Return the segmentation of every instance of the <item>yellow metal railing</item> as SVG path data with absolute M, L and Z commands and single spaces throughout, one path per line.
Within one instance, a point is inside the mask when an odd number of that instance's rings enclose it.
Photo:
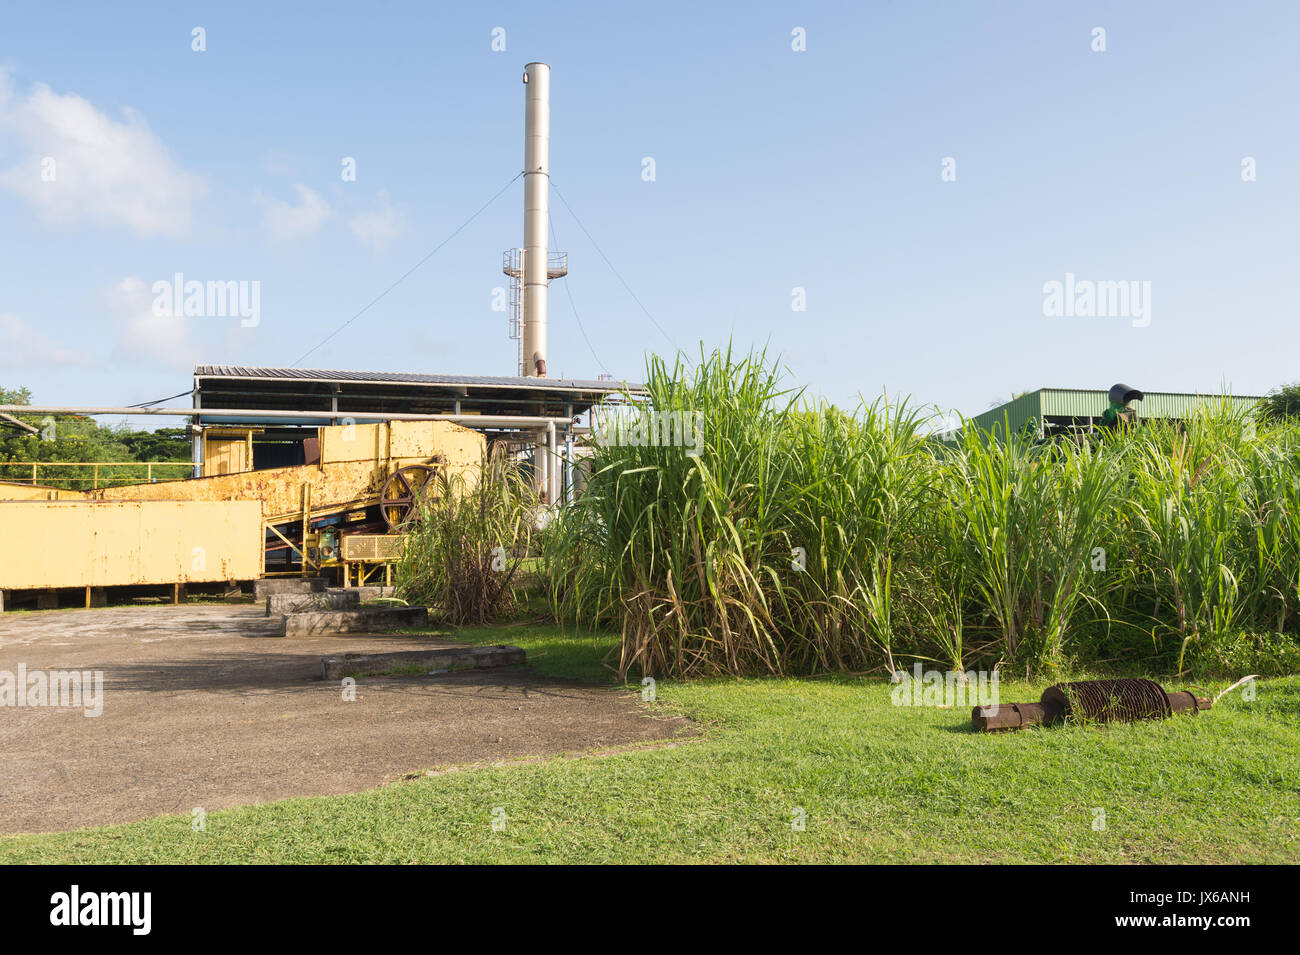
M 50 469 L 92 468 L 89 478 L 91 489 L 129 484 L 142 483 L 139 471 L 143 470 L 143 483 L 155 483 L 155 469 L 170 469 L 172 476 L 161 476 L 159 480 L 180 480 L 190 476 L 193 468 L 192 462 L 172 461 L 52 462 L 0 462 L 0 481 L 45 486 L 71 486 L 85 484 L 87 477 L 83 475 L 48 476 Z M 137 468 L 137 474 L 115 477 L 105 475 L 102 484 L 100 468 Z M 39 474 L 44 469 L 47 475 L 43 480 Z M 23 476 L 9 476 L 12 472 Z

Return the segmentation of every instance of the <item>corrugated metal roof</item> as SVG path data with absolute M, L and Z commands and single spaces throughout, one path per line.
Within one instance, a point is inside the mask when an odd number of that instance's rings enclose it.
M 546 391 L 567 390 L 589 392 L 643 391 L 642 385 L 616 381 L 505 376 L 483 376 L 282 368 L 215 365 L 200 365 L 195 367 L 194 374 L 196 378 L 229 378 L 316 382 L 356 382 L 401 385 L 437 385 L 455 387 L 530 389 Z
M 1250 406 L 1259 400 L 1259 396 L 1238 396 L 1214 394 L 1147 392 L 1142 400 L 1134 403 L 1140 418 L 1185 418 L 1195 410 L 1212 402 L 1227 399 L 1233 405 Z M 1052 416 L 1078 417 L 1101 416 L 1109 405 L 1107 392 L 1077 389 L 1040 389 L 1041 414 Z
M 1041 390 L 1021 395 L 1013 400 L 974 417 L 975 425 L 982 430 L 991 430 L 1002 427 L 1005 420 L 1012 433 L 1019 431 L 1029 419 L 1041 417 Z
M 1044 388 L 1026 394 L 1007 403 L 977 415 L 972 419 L 979 428 L 988 430 L 1000 425 L 1005 417 L 1012 432 L 1019 431 L 1028 421 L 1045 417 L 1100 418 L 1109 405 L 1107 390 Z M 1225 398 L 1234 405 L 1247 409 L 1260 400 L 1260 396 L 1225 395 L 1190 393 L 1146 392 L 1143 400 L 1134 402 L 1139 419 L 1183 419 L 1192 415 L 1196 409 Z

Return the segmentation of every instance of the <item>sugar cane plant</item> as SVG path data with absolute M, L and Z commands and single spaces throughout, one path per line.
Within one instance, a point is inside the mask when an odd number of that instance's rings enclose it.
M 1267 647 L 1276 660 L 1293 659 L 1300 613 L 1300 426 L 1283 420 L 1250 421 L 1221 403 L 1178 425 L 1156 422 L 1118 429 L 1102 439 L 1043 443 L 1005 428 L 986 434 L 967 423 L 955 440 L 936 440 L 928 417 L 907 404 L 876 400 L 848 413 L 793 390 L 765 355 L 719 351 L 693 362 L 649 360 L 645 402 L 622 413 L 687 416 L 698 422 L 698 444 L 615 439 L 592 447 L 586 493 L 557 516 L 546 556 L 552 602 L 558 619 L 612 625 L 622 632 L 619 673 L 697 675 L 894 670 L 905 660 L 934 660 L 951 667 L 1011 665 L 1052 674 L 1078 664 L 1144 659 L 1177 672 L 1236 643 Z
M 404 547 L 396 568 L 397 590 L 408 602 L 432 607 L 446 623 L 475 626 L 507 618 L 515 606 L 515 577 L 536 533 L 537 498 L 524 474 L 509 460 L 502 445 L 492 445 L 477 470 L 443 470 L 425 487 L 414 522 L 405 529 Z

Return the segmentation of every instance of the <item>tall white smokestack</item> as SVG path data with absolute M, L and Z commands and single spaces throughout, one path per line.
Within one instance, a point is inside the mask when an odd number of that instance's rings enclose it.
M 521 354 L 524 375 L 545 377 L 547 373 L 549 156 L 549 91 L 550 69 L 547 64 L 534 62 L 526 65 L 522 81 L 526 86 L 525 159 L 524 170 L 525 200 Z

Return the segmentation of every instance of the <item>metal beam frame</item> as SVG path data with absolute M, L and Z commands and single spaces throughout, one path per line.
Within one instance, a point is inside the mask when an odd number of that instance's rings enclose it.
M 286 418 L 308 420 L 326 419 L 335 420 L 350 418 L 358 423 L 403 420 L 426 421 L 445 421 L 476 429 L 491 428 L 545 428 L 548 424 L 565 425 L 573 423 L 571 418 L 555 416 L 387 413 L 383 412 L 270 410 L 264 409 L 164 408 L 28 406 L 15 405 L 0 405 L 0 413 L 16 413 L 62 415 L 176 416 L 197 418 L 205 414 L 220 418 L 275 419 Z

